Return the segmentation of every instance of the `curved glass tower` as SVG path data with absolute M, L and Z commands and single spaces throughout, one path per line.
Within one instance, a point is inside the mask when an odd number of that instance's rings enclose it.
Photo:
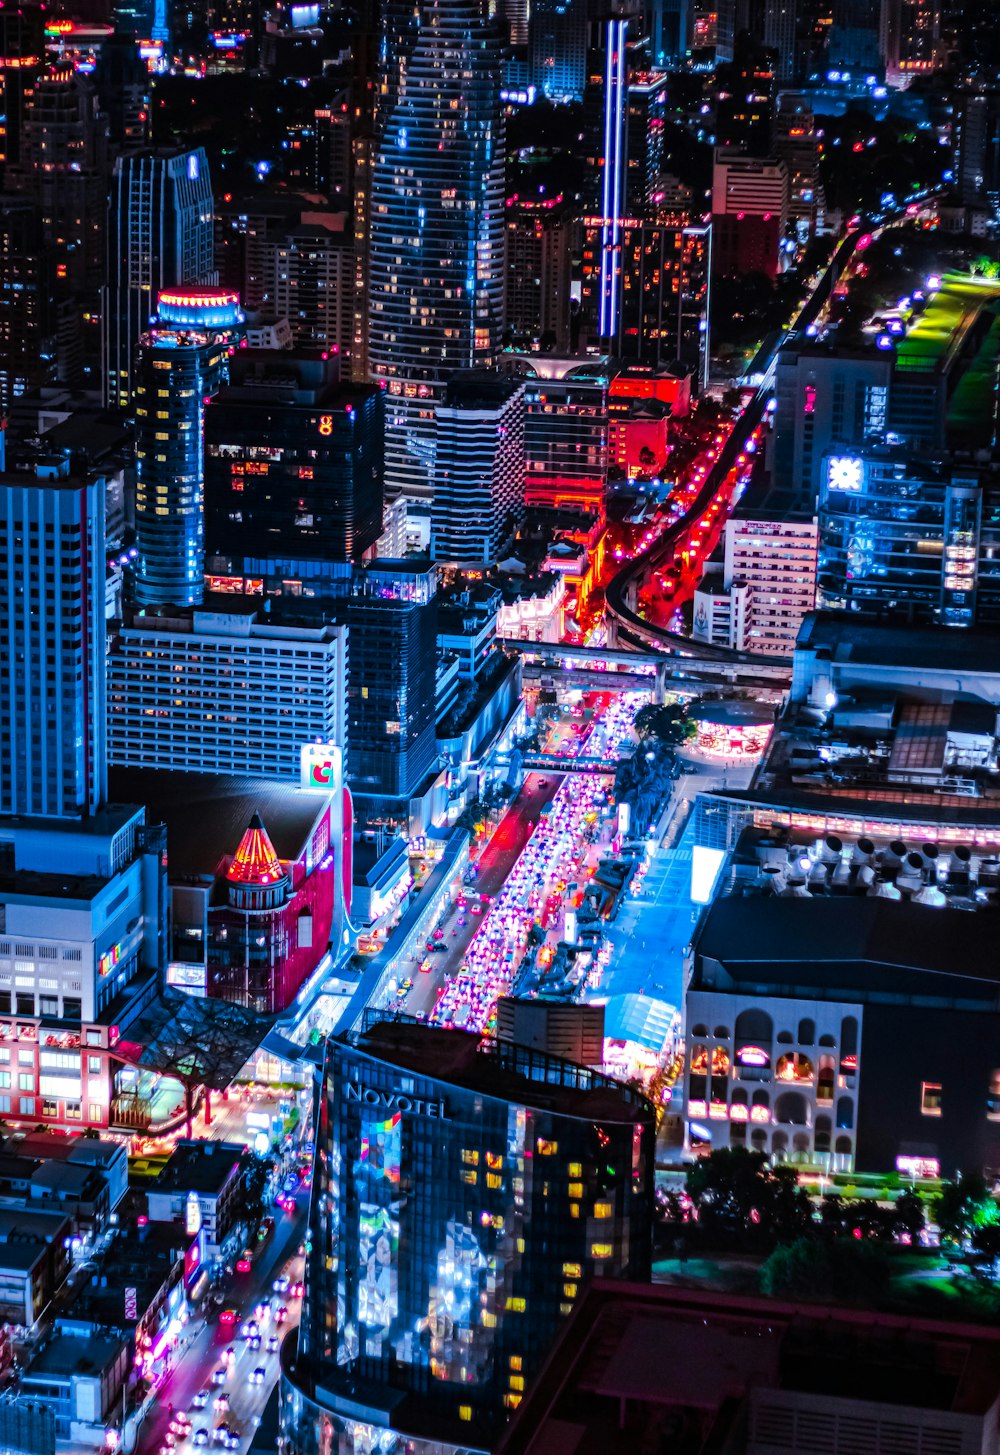
M 138 553 L 135 578 L 135 599 L 139 605 L 193 605 L 202 601 L 204 561 L 203 484 L 205 400 L 216 392 L 226 377 L 229 355 L 244 322 L 237 295 L 212 288 L 160 293 L 156 325 L 140 338 L 140 356 L 136 397 L 136 449 L 137 463 L 136 530 Z
M 482 0 L 386 0 L 380 61 L 379 137 L 371 179 L 369 355 L 372 375 L 387 388 L 386 494 L 429 502 L 433 494 L 434 409 L 448 377 L 457 370 L 491 363 L 502 325 L 504 140 L 500 101 L 500 37 Z

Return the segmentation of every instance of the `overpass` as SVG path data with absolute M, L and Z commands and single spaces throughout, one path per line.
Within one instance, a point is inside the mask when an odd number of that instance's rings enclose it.
M 744 406 L 689 509 L 660 534 L 645 553 L 626 563 L 609 583 L 606 592 L 606 616 L 616 641 L 633 643 L 640 649 L 656 648 L 701 658 L 719 671 L 726 662 L 739 669 L 753 665 L 755 671 L 790 682 L 791 664 L 787 660 L 701 643 L 645 620 L 638 612 L 638 593 L 647 574 L 673 561 L 676 546 L 706 510 L 735 466 L 749 436 L 762 423 L 772 392 L 772 384 L 777 358 L 782 349 L 796 344 L 817 318 L 864 237 L 880 233 L 883 229 L 906 221 L 909 215 L 905 208 L 870 217 L 841 241 L 819 279 L 787 329 L 769 336 L 753 361 L 754 375 L 762 381 Z M 911 202 L 927 200 L 933 191 L 914 197 Z M 710 671 L 710 667 L 699 664 L 699 670 Z
M 688 651 L 651 651 L 638 639 L 628 634 L 626 639 L 638 641 L 636 649 L 617 647 L 590 647 L 507 639 L 503 641 L 504 649 L 525 659 L 526 670 L 534 674 L 530 659 L 540 664 L 543 675 L 558 672 L 574 680 L 586 679 L 587 685 L 622 691 L 626 687 L 652 690 L 655 701 L 661 702 L 670 686 L 700 690 L 705 687 L 783 689 L 791 682 L 791 662 L 783 658 L 756 657 L 750 653 L 740 653 L 737 660 L 719 660 L 711 647 L 682 637 Z
M 531 771 L 549 771 L 563 773 L 568 772 L 613 775 L 616 771 L 620 758 L 608 759 L 583 755 L 576 757 L 564 756 L 539 752 L 521 752 L 521 762 L 523 767 Z

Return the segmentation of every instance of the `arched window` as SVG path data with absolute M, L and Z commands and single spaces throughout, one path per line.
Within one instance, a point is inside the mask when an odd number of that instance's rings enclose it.
M 738 1042 L 770 1042 L 773 1036 L 773 1023 L 771 1017 L 765 1012 L 757 1008 L 751 1008 L 740 1013 L 735 1022 L 735 1037 Z
M 857 1069 L 858 1043 L 858 1023 L 856 1017 L 848 1016 L 843 1019 L 841 1030 L 840 1055 L 840 1069 L 842 1074 L 854 1074 Z
M 751 1130 L 751 1141 L 752 1145 L 755 1150 L 766 1150 L 767 1142 L 767 1135 L 766 1131 L 759 1127 Z
M 810 1147 L 808 1133 L 799 1132 L 794 1134 L 793 1141 L 794 1150 L 797 1155 L 808 1154 Z
M 837 1100 L 836 1113 L 836 1124 L 839 1129 L 853 1130 L 854 1114 L 853 1099 L 848 1096 L 842 1096 Z
M 798 1043 L 803 1046 L 813 1046 L 815 1038 L 815 1023 L 812 1018 L 807 1017 L 800 1019 L 798 1029 Z
M 692 1027 L 691 1032 L 692 1037 L 708 1037 L 708 1029 L 706 1025 L 702 1024 L 697 1024 Z
M 838 1136 L 835 1145 L 835 1151 L 838 1156 L 844 1155 L 850 1156 L 852 1152 L 852 1142 L 850 1136 Z
M 835 1038 L 831 1033 L 823 1033 L 819 1038 L 819 1042 L 818 1043 L 820 1047 L 834 1047 L 836 1043 Z
M 769 1092 L 765 1089 L 756 1089 L 753 1093 L 753 1105 L 758 1106 L 769 1107 L 770 1103 Z
M 816 1153 L 828 1153 L 831 1148 L 831 1138 L 832 1130 L 830 1117 L 825 1115 L 818 1115 L 815 1122 L 814 1145 Z
M 732 1106 L 741 1106 L 746 1107 L 748 1104 L 748 1095 L 746 1087 L 736 1086 L 733 1089 L 730 1100 Z
M 778 1033 L 776 1040 L 780 1044 L 793 1044 L 793 1037 L 791 1031 L 787 1030 L 783 1030 Z
M 725 1048 L 716 1046 L 712 1051 L 711 1064 L 711 1068 L 713 1076 L 725 1076 L 729 1071 L 731 1063 L 730 1057 Z
M 822 1055 L 819 1059 L 819 1068 L 817 1082 L 817 1103 L 832 1105 L 834 1097 L 835 1067 L 834 1058 L 829 1055 Z
M 713 1034 L 715 1039 L 720 1040 L 729 1040 L 731 1035 L 729 1027 L 719 1025 L 714 1028 Z
M 809 1125 L 809 1110 L 805 1096 L 800 1091 L 783 1091 L 776 1099 L 774 1121 L 785 1124 L 804 1126 Z
M 811 1060 L 803 1054 L 798 1052 L 793 1052 L 781 1056 L 776 1063 L 775 1074 L 777 1079 L 783 1081 L 812 1082 L 814 1070 Z
M 702 1044 L 698 1044 L 693 1047 L 691 1054 L 690 1065 L 690 1069 L 692 1073 L 703 1075 L 708 1071 L 708 1048 Z
M 780 1131 L 775 1131 L 772 1136 L 772 1153 L 777 1157 L 782 1157 L 786 1153 L 788 1145 L 788 1137 L 787 1133 Z

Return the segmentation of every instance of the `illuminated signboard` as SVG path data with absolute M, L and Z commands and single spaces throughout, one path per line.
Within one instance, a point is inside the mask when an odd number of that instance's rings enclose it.
M 342 756 L 341 749 L 333 744 L 312 743 L 303 745 L 300 751 L 300 786 L 310 788 L 334 788 L 341 780 Z
M 827 465 L 827 486 L 829 490 L 849 492 L 860 492 L 863 481 L 863 463 L 861 458 L 838 456 L 829 458 Z
M 747 1046 L 737 1050 L 737 1060 L 744 1065 L 764 1067 L 770 1065 L 770 1057 L 764 1049 L 754 1046 Z
M 197 1193 L 190 1191 L 187 1196 L 185 1208 L 185 1230 L 187 1234 L 193 1237 L 199 1233 L 202 1223 L 201 1207 Z

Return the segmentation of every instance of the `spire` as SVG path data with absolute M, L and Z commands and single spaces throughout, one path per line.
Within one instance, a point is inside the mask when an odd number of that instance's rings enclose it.
M 254 812 L 225 877 L 231 882 L 246 885 L 266 886 L 276 884 L 286 877 L 259 814 Z

